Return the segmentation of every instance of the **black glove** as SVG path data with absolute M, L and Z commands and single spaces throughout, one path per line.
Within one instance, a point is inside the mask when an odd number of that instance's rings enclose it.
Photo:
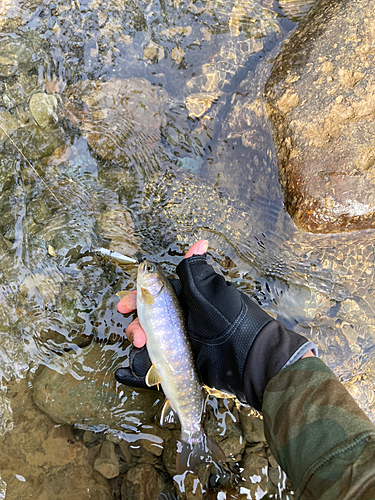
M 259 410 L 261 409 L 263 393 L 267 382 L 284 367 L 300 358 L 305 352 L 315 347 L 302 336 L 286 329 L 282 324 L 274 320 L 251 299 L 217 273 L 206 261 L 206 255 L 196 255 L 182 261 L 177 267 L 176 272 L 180 279 L 171 282 L 178 296 L 185 314 L 188 333 L 190 338 L 196 362 L 196 369 L 201 381 L 210 387 L 235 395 L 241 402 L 249 404 Z M 147 387 L 144 381 L 144 377 L 151 363 L 146 350 L 133 348 L 132 358 L 130 362 L 130 368 L 119 368 L 114 375 L 118 381 L 136 387 Z

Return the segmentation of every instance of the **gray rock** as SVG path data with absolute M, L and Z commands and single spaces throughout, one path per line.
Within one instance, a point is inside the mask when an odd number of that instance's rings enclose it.
M 122 498 L 129 500 L 158 500 L 159 496 L 163 489 L 164 484 L 161 478 L 152 465 L 138 465 L 131 468 L 126 474 L 122 483 L 121 492 Z
M 266 87 L 266 94 L 278 152 L 280 182 L 284 191 L 287 210 L 299 228 L 310 232 L 331 233 L 375 227 L 374 195 L 375 169 L 375 87 L 373 80 L 375 57 L 373 46 L 375 38 L 375 0 L 345 0 L 340 3 L 322 0 L 311 11 L 283 47 L 277 59 Z
M 156 391 L 136 390 L 117 383 L 114 377 L 114 370 L 126 360 L 125 352 L 116 352 L 116 348 L 108 345 L 102 348 L 97 343 L 92 343 L 87 347 L 66 353 L 56 360 L 56 371 L 51 367 L 45 367 L 35 380 L 34 389 L 34 400 L 38 407 L 52 418 L 56 423 L 75 424 L 82 424 L 94 426 L 102 425 L 120 429 L 134 429 L 142 422 L 150 421 L 162 403 L 162 399 Z

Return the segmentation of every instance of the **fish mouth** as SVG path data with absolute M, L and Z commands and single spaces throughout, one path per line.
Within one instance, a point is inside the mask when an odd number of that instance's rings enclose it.
M 148 265 L 148 261 L 146 260 L 145 260 L 139 265 L 138 270 L 138 276 L 143 276 L 147 270 Z

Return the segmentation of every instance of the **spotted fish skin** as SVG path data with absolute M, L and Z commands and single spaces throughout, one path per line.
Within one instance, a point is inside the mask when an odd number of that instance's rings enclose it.
M 139 267 L 137 282 L 137 308 L 139 321 L 146 334 L 148 353 L 153 364 L 160 376 L 163 390 L 173 409 L 177 414 L 181 423 L 182 439 L 190 444 L 201 442 L 205 437 L 201 422 L 203 407 L 203 401 L 201 385 L 195 370 L 193 356 L 188 337 L 183 313 L 177 297 L 172 287 L 159 267 L 145 260 Z

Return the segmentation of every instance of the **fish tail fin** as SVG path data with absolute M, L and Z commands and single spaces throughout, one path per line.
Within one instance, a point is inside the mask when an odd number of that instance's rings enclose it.
M 177 473 L 182 474 L 188 470 L 195 472 L 202 464 L 207 463 L 218 465 L 225 462 L 226 458 L 224 453 L 219 445 L 206 436 L 206 435 L 203 431 L 198 438 L 193 440 L 191 439 L 184 440 L 183 437 L 179 444 L 177 456 Z

